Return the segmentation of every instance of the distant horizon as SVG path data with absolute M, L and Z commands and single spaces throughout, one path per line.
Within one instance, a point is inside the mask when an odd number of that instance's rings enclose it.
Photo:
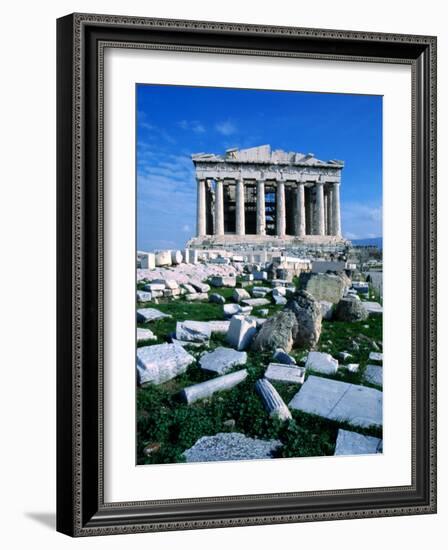
M 350 240 L 382 238 L 382 97 L 341 94 L 212 88 L 139 84 L 136 90 L 137 228 L 137 249 L 149 251 L 159 249 L 181 249 L 196 233 L 196 182 L 191 155 L 199 152 L 222 154 L 229 148 L 246 148 L 269 144 L 274 149 L 313 154 L 321 160 L 339 159 L 345 162 L 341 182 L 341 212 L 343 236 Z

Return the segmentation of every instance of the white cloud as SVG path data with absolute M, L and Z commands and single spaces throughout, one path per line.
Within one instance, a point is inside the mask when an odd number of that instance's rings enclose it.
M 205 126 L 200 122 L 196 120 L 189 121 L 184 119 L 184 120 L 179 121 L 178 126 L 184 130 L 188 130 L 193 132 L 197 134 L 201 134 L 206 132 Z
M 342 202 L 341 207 L 341 213 L 342 229 L 343 235 L 349 239 L 373 238 L 382 236 L 382 210 L 381 206 L 372 205 L 368 205 L 361 203 Z
M 228 136 L 236 133 L 237 131 L 237 127 L 229 120 L 225 121 L 223 121 L 216 124 L 215 127 L 216 131 L 221 134 L 225 136 Z

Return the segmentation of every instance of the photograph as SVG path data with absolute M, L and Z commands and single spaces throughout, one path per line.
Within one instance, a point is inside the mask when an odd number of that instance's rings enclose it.
M 277 459 L 364 455 L 383 453 L 383 96 L 299 90 L 247 89 L 174 85 L 138 82 L 135 95 L 136 251 L 136 465 Z

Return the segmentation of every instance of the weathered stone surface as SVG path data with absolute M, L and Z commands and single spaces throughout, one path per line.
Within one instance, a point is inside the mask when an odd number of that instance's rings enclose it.
M 186 283 L 181 286 L 190 294 L 194 294 L 198 292 L 197 291 L 192 285 Z
M 348 322 L 365 321 L 368 317 L 368 313 L 361 301 L 357 300 L 350 296 L 347 296 L 339 301 L 335 308 L 334 314 L 334 318 L 340 321 Z
M 142 323 L 155 321 L 164 318 L 170 318 L 171 316 L 153 308 L 142 308 L 137 310 L 137 321 Z
M 211 335 L 211 328 L 207 322 L 203 322 L 190 320 L 187 320 L 182 322 L 177 322 L 176 327 L 176 339 L 187 342 L 208 343 Z
M 364 379 L 368 382 L 376 385 L 382 387 L 383 383 L 383 370 L 382 366 L 378 365 L 370 365 L 370 364 L 366 366 L 364 373 Z
M 156 267 L 167 266 L 171 265 L 172 264 L 171 255 L 171 251 L 169 250 L 163 250 L 165 251 L 160 251 L 156 252 L 155 257 L 155 263 Z
M 272 291 L 272 289 L 268 287 L 253 287 L 252 292 L 252 296 L 255 298 L 262 298 Z
M 152 300 L 152 294 L 149 292 L 138 290 L 137 291 L 137 301 L 142 302 L 148 302 Z
M 375 362 L 378 363 L 382 363 L 383 361 L 383 354 L 378 352 L 370 352 L 369 357 L 369 361 Z
M 349 363 L 351 364 L 347 364 L 346 367 L 349 372 L 355 373 L 359 371 L 359 364 L 357 363 Z
M 236 315 L 231 318 L 229 329 L 226 336 L 226 340 L 231 346 L 240 351 L 248 348 L 251 344 L 257 330 L 256 320 L 249 320 L 244 316 Z
M 235 288 L 232 294 L 232 299 L 235 300 L 233 301 L 238 303 L 245 299 L 250 299 L 250 295 L 245 289 L 239 288 Z
M 277 381 L 286 383 L 290 383 L 303 384 L 305 377 L 305 368 L 294 365 L 287 365 L 276 363 L 270 363 L 264 375 L 268 380 Z
M 318 342 L 320 337 L 322 326 L 322 316 L 319 302 L 311 295 L 307 292 L 303 291 L 299 291 L 288 302 L 284 309 L 294 313 L 297 321 L 297 329 L 294 335 L 294 346 L 305 348 L 313 348 Z
M 148 269 L 150 270 L 155 268 L 155 255 L 154 253 L 139 251 L 137 253 L 137 265 L 139 269 Z
M 151 292 L 162 291 L 165 289 L 165 285 L 163 281 L 162 283 L 150 283 L 144 286 L 145 290 Z
M 200 366 L 203 370 L 210 371 L 220 374 L 225 374 L 238 365 L 244 365 L 247 361 L 247 353 L 228 348 L 220 347 L 212 351 L 201 356 L 200 361 Z
M 207 284 L 200 281 L 191 281 L 190 285 L 191 284 L 199 293 L 206 293 L 210 291 L 210 285 Z
M 137 368 L 139 379 L 141 384 L 149 382 L 153 383 L 157 385 L 165 382 L 185 372 L 190 364 L 195 361 L 194 357 L 185 351 L 182 347 L 172 344 L 165 343 L 163 344 L 154 345 L 137 348 Z
M 257 271 L 253 273 L 254 279 L 254 280 L 258 281 L 262 280 L 263 281 L 267 281 L 268 279 L 268 273 L 265 271 Z
M 277 391 L 267 379 L 258 379 L 255 385 L 255 389 L 262 399 L 265 408 L 271 417 L 277 418 L 280 420 L 291 420 L 292 416 L 290 411 Z
M 294 314 L 290 311 L 285 310 L 267 319 L 256 336 L 252 345 L 253 351 L 274 351 L 279 347 L 288 352 L 293 348 L 294 339 L 297 331 L 297 320 Z
M 137 342 L 148 340 L 157 340 L 157 336 L 149 329 L 137 327 Z
M 216 320 L 214 321 L 208 321 L 208 326 L 209 324 L 212 333 L 222 334 L 226 334 L 228 331 L 230 325 L 230 321 L 220 320 Z
M 306 362 L 306 368 L 318 373 L 327 374 L 335 374 L 338 369 L 338 361 L 331 356 L 330 354 L 321 352 L 309 352 Z
M 194 446 L 184 452 L 186 462 L 201 462 L 218 461 L 241 460 L 268 459 L 273 457 L 273 453 L 281 447 L 282 443 L 277 440 L 268 440 L 252 439 L 240 433 L 219 433 L 213 436 L 204 436 L 197 441 Z
M 221 304 L 225 304 L 225 298 L 221 295 L 217 293 L 213 293 L 209 295 L 209 302 L 214 303 Z
M 181 251 L 179 250 L 171 250 L 171 261 L 173 265 L 177 265 L 182 263 L 183 261 L 183 256 Z
M 370 301 L 365 301 L 363 302 L 362 302 L 369 315 L 382 315 L 383 313 L 383 309 L 381 305 L 379 303 Z
M 166 279 L 164 282 L 166 288 L 169 289 L 174 290 L 179 289 L 179 284 L 173 279 Z
M 223 307 L 223 311 L 225 316 L 227 317 L 231 317 L 235 315 L 239 315 L 248 314 L 252 311 L 252 307 L 248 306 L 244 307 L 238 304 L 233 303 L 231 304 L 225 304 Z
M 370 436 L 367 436 L 346 430 L 339 429 L 338 432 L 334 455 L 351 455 L 374 454 L 382 452 L 382 440 L 378 438 Z
M 371 388 L 314 376 L 309 376 L 299 391 L 293 398 L 289 404 L 289 408 L 291 408 L 340 422 L 346 422 L 357 427 L 382 426 L 382 391 Z
M 180 296 L 181 292 L 180 288 L 173 288 L 175 289 L 165 288 L 167 289 L 163 290 L 163 296 L 166 297 L 176 297 Z
M 264 298 L 247 298 L 249 299 L 244 299 L 242 300 L 242 304 L 253 307 L 258 307 L 268 305 L 270 304 L 270 301 Z
M 216 287 L 229 287 L 231 288 L 236 286 L 236 278 L 234 277 L 228 277 L 216 276 L 211 278 L 210 282 L 211 286 Z
M 209 295 L 208 297 L 208 293 L 205 293 L 199 292 L 195 294 L 188 294 L 185 296 L 185 300 L 190 302 L 191 301 L 208 301 Z
M 337 304 L 344 294 L 345 284 L 342 278 L 335 274 L 326 274 L 318 273 L 311 275 L 306 283 L 305 290 L 314 296 L 315 299 L 319 301 L 326 301 Z
M 320 300 L 319 303 L 321 308 L 322 318 L 323 319 L 328 321 L 332 320 L 333 316 L 333 304 L 330 302 L 324 300 Z
M 189 404 L 201 399 L 209 397 L 217 392 L 231 389 L 246 379 L 248 373 L 246 369 L 243 369 L 236 372 L 217 377 L 207 381 L 184 388 L 180 393 L 182 399 Z
M 295 365 L 296 363 L 296 359 L 290 355 L 285 352 L 282 348 L 277 348 L 274 353 L 273 356 L 273 360 L 277 363 L 279 363 L 289 365 Z
M 357 281 L 353 281 L 352 284 L 352 289 L 353 289 L 357 292 L 363 294 L 368 294 L 369 292 L 369 283 L 367 282 Z
M 286 305 L 287 303 L 287 301 L 286 297 L 278 295 L 273 295 L 273 299 L 275 304 L 278 305 Z

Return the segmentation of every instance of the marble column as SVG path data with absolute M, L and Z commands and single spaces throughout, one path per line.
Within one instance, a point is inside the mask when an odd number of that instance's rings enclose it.
M 328 213 L 327 220 L 327 233 L 328 235 L 332 235 L 333 230 L 332 223 L 332 189 L 331 184 L 328 189 L 327 198 Z
M 257 180 L 257 198 L 256 231 L 256 235 L 265 235 L 266 233 L 265 203 L 265 184 L 264 180 Z
M 316 208 L 315 231 L 316 235 L 325 235 L 325 229 L 324 218 L 325 214 L 324 207 L 324 199 L 323 182 L 316 182 Z
M 277 199 L 276 212 L 277 216 L 276 227 L 276 234 L 281 237 L 285 236 L 286 226 L 286 217 L 285 194 L 285 186 L 283 181 L 277 181 Z
M 340 203 L 340 196 L 339 183 L 333 183 L 332 186 L 332 234 L 339 237 L 341 236 L 341 226 Z
M 328 236 L 328 193 L 324 186 L 324 234 Z
M 205 179 L 197 179 L 197 236 L 206 236 L 206 198 Z
M 239 178 L 236 183 L 236 235 L 245 235 L 245 208 L 244 185 L 243 178 Z
M 224 235 L 224 208 L 223 185 L 223 179 L 217 179 L 215 189 L 215 222 L 214 235 Z
M 305 235 L 305 191 L 303 182 L 297 182 L 297 187 L 295 191 L 295 235 L 301 237 Z

